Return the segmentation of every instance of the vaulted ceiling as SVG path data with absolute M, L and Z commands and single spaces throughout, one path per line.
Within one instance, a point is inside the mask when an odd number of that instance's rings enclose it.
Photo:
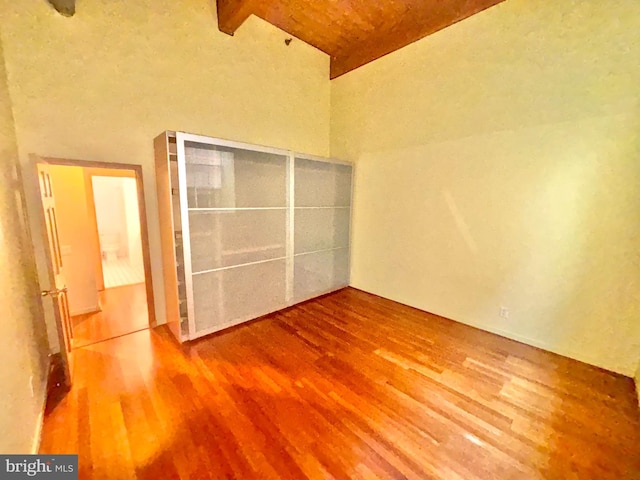
M 331 58 L 330 67 L 330 79 L 335 78 L 499 3 L 505 0 L 261 0 L 217 0 L 218 28 L 231 36 L 250 15 L 254 14 L 292 35 L 328 54 Z M 70 16 L 74 14 L 76 0 L 48 0 L 53 7 L 64 15 Z
M 217 0 L 219 30 L 232 35 L 252 13 L 331 56 L 330 78 L 335 78 L 494 5 L 505 0 L 266 0 Z

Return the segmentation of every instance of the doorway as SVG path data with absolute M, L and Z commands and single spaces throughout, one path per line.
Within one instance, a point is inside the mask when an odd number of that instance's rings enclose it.
M 142 186 L 141 168 L 133 165 L 97 164 L 90 162 L 45 159 L 48 165 L 57 217 L 58 244 L 66 283 L 70 321 L 72 348 L 80 348 L 154 326 L 153 296 L 151 284 L 147 229 Z
M 91 185 L 87 185 L 93 194 L 93 210 L 96 220 L 100 250 L 104 289 L 109 289 L 124 286 L 144 283 L 144 272 L 142 256 L 142 249 L 136 181 L 134 176 L 128 177 L 107 176 L 91 174 Z M 123 169 L 123 173 L 130 172 Z

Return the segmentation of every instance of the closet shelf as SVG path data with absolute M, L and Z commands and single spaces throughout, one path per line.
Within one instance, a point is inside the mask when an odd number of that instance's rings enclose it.
M 284 244 L 273 244 L 260 247 L 251 247 L 242 249 L 228 250 L 223 250 L 222 253 L 223 256 L 233 256 L 243 254 L 262 252 L 270 250 L 286 248 Z
M 352 207 L 348 206 L 297 206 L 293 208 L 296 209 L 349 209 Z
M 279 257 L 250 262 L 245 263 L 226 266 L 219 267 L 211 269 L 203 270 L 199 271 L 195 271 L 191 274 L 194 276 L 210 273 L 213 273 L 221 271 L 228 270 L 260 264 L 277 261 L 285 260 L 288 258 L 284 256 Z
M 348 250 L 350 246 L 338 246 L 340 247 L 336 247 L 325 249 L 321 249 L 312 251 L 296 253 L 295 252 L 294 257 L 316 254 L 320 253 L 331 252 L 339 250 Z
M 196 166 L 211 167 L 220 168 L 223 166 L 220 164 L 210 164 L 197 162 L 193 162 L 187 161 L 186 164 L 188 166 Z M 189 176 L 189 171 L 188 174 Z
M 287 210 L 287 207 L 189 207 L 188 210 L 190 212 L 213 212 L 236 211 L 253 211 L 276 210 Z

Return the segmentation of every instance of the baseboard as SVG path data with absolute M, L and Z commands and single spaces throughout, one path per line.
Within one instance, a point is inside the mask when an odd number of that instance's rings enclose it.
M 42 403 L 39 415 L 37 420 L 36 429 L 34 433 L 34 437 L 32 443 L 31 453 L 36 454 L 39 452 L 42 435 L 43 424 L 44 420 L 44 415 L 46 407 L 46 384 L 42 390 L 44 392 L 42 396 L 43 396 Z
M 627 377 L 633 378 L 635 373 L 629 369 L 602 365 L 600 362 L 593 358 L 586 356 L 579 352 L 560 350 L 545 342 L 520 335 L 478 322 L 465 319 L 454 319 L 449 316 L 434 311 L 430 312 L 418 306 L 414 305 L 375 293 L 367 291 L 359 287 L 350 287 L 352 288 L 393 301 L 430 314 L 434 315 L 484 331 L 495 334 L 508 339 L 568 358 L 617 374 Z
M 40 407 L 32 444 L 31 453 L 36 454 L 39 452 L 45 413 L 49 394 L 52 382 L 53 371 L 57 360 L 60 355 L 60 353 L 49 355 L 48 362 L 47 373 L 40 387 Z
M 584 363 L 614 373 L 628 377 L 633 377 L 633 372 L 626 369 L 617 367 L 605 366 L 595 359 L 577 352 L 562 350 L 556 348 L 546 342 L 524 336 L 503 330 L 477 322 L 473 322 L 462 320 L 452 320 L 463 324 L 507 338 L 554 354 Z
M 37 454 L 40 448 L 44 419 L 47 412 L 47 408 L 58 403 L 64 396 L 60 394 L 69 391 L 64 384 L 64 371 L 61 353 L 54 353 L 49 356 L 48 363 L 47 374 L 41 386 L 41 406 L 35 431 L 32 443 L 32 453 Z

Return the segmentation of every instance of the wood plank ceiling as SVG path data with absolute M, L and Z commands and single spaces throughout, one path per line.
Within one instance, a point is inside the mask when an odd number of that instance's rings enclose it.
M 65 16 L 74 16 L 76 9 L 76 0 L 48 0 L 51 5 L 61 14 Z
M 328 54 L 331 58 L 330 78 L 335 78 L 505 0 L 271 0 L 217 0 L 219 30 L 232 35 L 252 13 L 294 36 Z

